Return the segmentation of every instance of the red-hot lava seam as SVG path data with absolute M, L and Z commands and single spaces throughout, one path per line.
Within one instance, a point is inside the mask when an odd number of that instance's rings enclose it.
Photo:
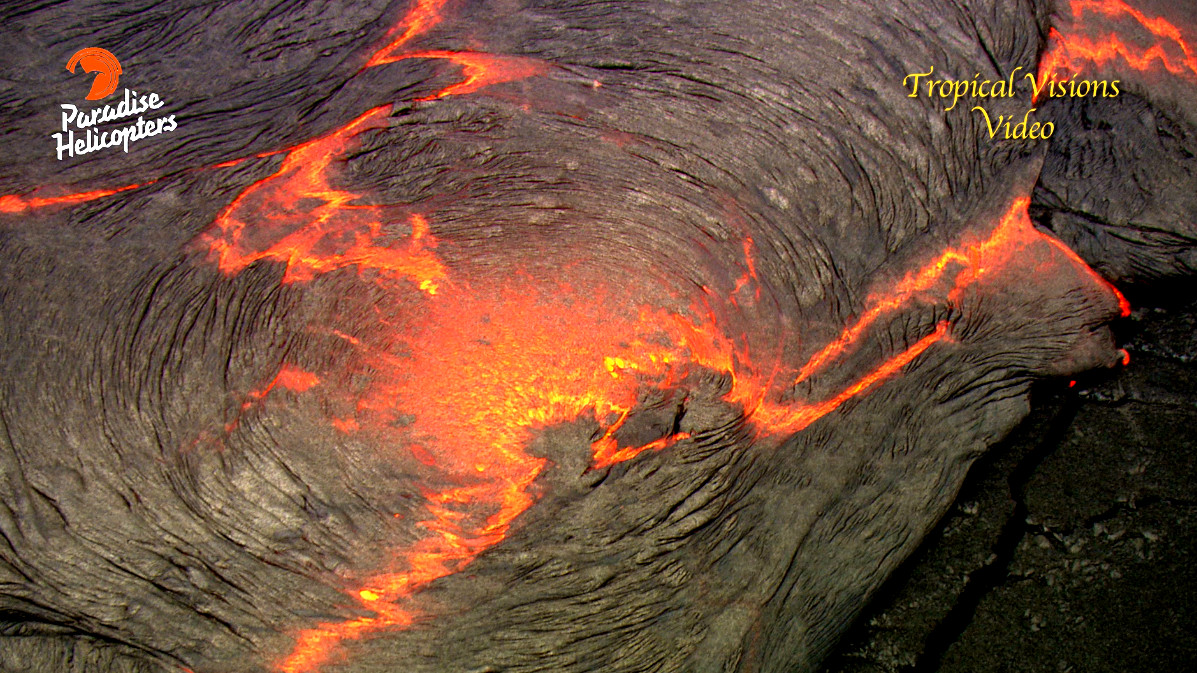
M 222 433 L 201 432 L 182 452 L 194 451 L 200 447 L 210 448 L 220 448 L 228 437 L 241 426 L 242 421 L 248 412 L 261 405 L 273 390 L 283 389 L 298 393 L 305 392 L 320 384 L 321 380 L 314 374 L 284 362 L 272 379 L 262 387 L 254 389 L 246 393 L 232 418 L 224 424 Z
M 429 50 L 397 54 L 392 53 L 413 38 L 423 33 L 440 21 L 440 12 L 446 0 L 418 0 L 398 24 L 388 32 L 387 38 L 402 30 L 398 37 L 377 52 L 368 60 L 363 69 L 414 58 L 444 59 L 463 67 L 463 80 L 417 101 L 428 101 L 455 95 L 470 94 L 488 86 L 521 80 L 542 74 L 548 70 L 548 64 L 533 59 L 470 51 Z M 10 214 L 47 206 L 76 204 L 101 198 L 155 183 L 156 179 L 147 182 L 102 190 L 94 190 L 52 197 L 33 197 L 29 195 L 0 195 L 0 214 Z M 220 169 L 238 165 L 251 158 L 261 158 L 287 152 L 294 163 L 312 143 L 337 139 L 346 140 L 361 130 L 354 127 L 363 119 L 359 118 L 348 125 L 336 130 L 320 139 L 294 147 L 258 153 L 250 157 L 242 157 L 199 168 L 194 170 Z M 371 117 L 386 107 L 379 107 L 365 114 Z
M 275 389 L 284 389 L 299 393 L 307 391 L 320 383 L 319 376 L 290 364 L 283 364 L 273 379 L 261 388 L 249 391 L 240 408 L 240 414 L 248 411 L 263 400 Z M 236 429 L 240 421 L 240 415 L 225 425 L 226 432 L 231 432 Z
M 754 289 L 753 300 L 760 301 L 760 286 L 756 268 L 755 257 L 753 249 L 754 242 L 751 236 L 745 236 L 743 240 L 743 250 L 745 261 L 745 272 L 736 280 L 729 299 L 734 305 L 738 305 L 736 297 L 741 290 L 751 285 Z
M 1038 75 L 1040 81 L 1065 73 L 1079 73 L 1088 62 L 1100 66 L 1120 56 L 1133 69 L 1143 71 L 1150 69 L 1157 63 L 1170 73 L 1192 78 L 1197 72 L 1197 54 L 1184 38 L 1181 30 L 1174 24 L 1161 17 L 1151 17 L 1121 0 L 1069 0 L 1074 25 L 1062 32 L 1054 28 L 1049 33 L 1050 47 L 1041 60 Z M 1142 47 L 1130 43 L 1116 32 L 1102 30 L 1100 26 L 1088 26 L 1088 15 L 1098 15 L 1111 19 L 1126 19 L 1134 22 L 1119 32 L 1127 35 L 1136 30 L 1150 36 L 1154 41 L 1150 46 Z
M 446 0 L 416 0 L 415 4 L 397 24 L 389 30 L 384 39 L 392 38 L 397 32 L 399 36 L 375 52 L 367 61 L 364 68 L 372 67 L 386 64 L 405 58 L 405 56 L 394 56 L 393 52 L 415 37 L 425 32 L 441 21 L 441 12 Z
M 439 23 L 445 0 L 418 0 L 398 24 L 387 33 L 388 38 L 399 32 L 399 36 L 374 53 L 367 61 L 363 69 L 389 64 L 408 59 L 445 59 L 462 66 L 464 79 L 433 94 L 416 100 L 425 101 L 456 95 L 469 94 L 487 86 L 525 79 L 542 74 L 548 70 L 547 64 L 533 59 L 472 51 L 428 50 L 396 53 L 398 49 Z
M 36 197 L 13 194 L 0 196 L 0 213 L 14 214 L 33 209 L 56 205 L 71 205 L 101 198 L 122 192 L 135 189 L 152 184 L 158 180 L 151 180 L 144 183 L 134 184 L 111 189 L 90 191 L 50 197 Z
M 434 294 L 446 271 L 431 248 L 436 246 L 423 216 L 413 214 L 410 219 L 412 232 L 404 249 L 375 243 L 383 234 L 378 208 L 354 205 L 361 195 L 331 187 L 327 171 L 334 160 L 356 144 L 357 133 L 384 125 L 387 112 L 386 106 L 374 109 L 329 134 L 292 149 L 275 173 L 249 186 L 218 215 L 213 227 L 200 239 L 216 257 L 220 270 L 232 274 L 261 259 L 285 262 L 284 282 L 307 281 L 322 273 L 349 266 L 380 270 L 394 278 L 411 278 L 425 293 Z
M 419 51 L 396 57 L 395 60 L 414 58 L 445 59 L 462 66 L 465 79 L 447 87 L 434 94 L 416 100 L 425 101 L 453 95 L 462 95 L 471 93 L 488 86 L 530 78 L 547 72 L 548 66 L 543 62 L 528 58 L 507 56 L 478 52 L 426 51 Z
M 413 593 L 430 582 L 461 570 L 482 551 L 503 540 L 512 522 L 535 502 L 528 490 L 546 463 L 524 451 L 535 429 L 591 415 L 603 430 L 591 447 L 593 470 L 686 440 L 684 432 L 638 446 L 619 446 L 615 434 L 635 408 L 642 387 L 672 388 L 697 366 L 729 375 L 733 384 L 724 399 L 741 407 L 760 432 L 776 436 L 797 432 L 893 375 L 933 345 L 949 339 L 950 325 L 941 321 L 933 331 L 830 398 L 817 402 L 778 403 L 756 367 L 721 331 L 711 314 L 696 318 L 660 309 L 613 310 L 608 295 L 589 287 L 584 293 L 562 285 L 540 287 L 525 277 L 511 286 L 472 288 L 465 279 L 453 280 L 440 295 L 423 294 L 422 322 L 402 335 L 408 346 L 404 358 L 365 352 L 375 379 L 359 399 L 354 419 L 337 419 L 336 427 L 346 432 L 385 432 L 399 414 L 411 415 L 405 441 L 384 443 L 403 446 L 421 463 L 464 485 L 426 493 L 426 518 L 417 524 L 430 534 L 409 548 L 395 550 L 395 570 L 364 578 L 352 597 L 373 616 L 320 624 L 296 633 L 296 647 L 275 666 L 286 673 L 317 670 L 333 654 L 340 642 L 380 630 L 408 626 L 417 615 L 410 603 Z M 1051 264 L 1058 249 L 1070 265 L 1080 261 L 1034 229 L 1027 215 L 1028 198 L 1017 199 L 989 236 L 950 249 L 885 291 L 872 294 L 870 308 L 833 343 L 851 345 L 883 312 L 894 311 L 919 294 L 933 292 L 942 300 L 958 301 L 966 289 L 1015 263 L 1032 263 L 1045 251 Z M 330 236 L 329 222 L 372 229 L 377 222 L 337 216 L 324 210 L 348 207 L 342 193 L 336 191 L 325 204 L 308 204 L 326 216 L 285 220 L 282 241 Z M 379 268 L 377 255 L 303 262 L 312 274 L 352 264 L 360 269 Z M 214 250 L 227 250 L 221 236 L 241 236 L 244 228 L 215 224 L 210 240 Z M 294 182 L 286 170 L 258 189 L 285 189 Z M 313 144 L 334 153 L 347 147 L 340 141 Z M 328 185 L 324 176 L 297 184 Z M 345 342 L 360 347 L 360 339 L 340 333 Z M 313 163 L 326 171 L 332 163 L 312 157 Z M 224 267 L 232 274 L 245 267 L 241 263 Z M 288 199 L 265 199 L 261 203 L 294 203 Z M 290 265 L 290 254 L 273 257 Z M 429 231 L 412 234 L 434 241 Z M 432 244 L 416 252 L 431 254 Z M 834 359 L 824 358 L 816 371 Z
M 904 277 L 892 286 L 870 294 L 865 303 L 867 307 L 854 323 L 843 330 L 840 335 L 818 351 L 800 368 L 794 383 L 801 383 L 851 349 L 880 317 L 893 313 L 939 285 L 945 277 L 952 277 L 954 285 L 946 298 L 956 301 L 964 289 L 985 275 L 1003 267 L 1023 248 L 1044 240 L 1061 252 L 1096 282 L 1109 290 L 1118 299 L 1120 312 L 1123 318 L 1131 313 L 1129 303 L 1117 289 L 1098 275 L 1074 252 L 1057 239 L 1040 234 L 1032 225 L 1027 214 L 1028 198 L 1017 199 L 1004 216 L 995 230 L 987 238 L 968 241 L 955 248 L 947 249 L 930 263 Z

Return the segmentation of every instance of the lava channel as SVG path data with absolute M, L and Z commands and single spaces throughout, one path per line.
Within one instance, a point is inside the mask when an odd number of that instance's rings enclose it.
M 1146 71 L 1158 67 L 1173 75 L 1182 76 L 1191 80 L 1197 78 L 1197 52 L 1185 39 L 1179 27 L 1162 17 L 1152 17 L 1122 0 L 1068 0 L 1072 24 L 1060 30 L 1052 28 L 1049 33 L 1049 47 L 1040 62 L 1037 76 L 1040 83 L 1050 79 L 1062 80 L 1082 72 L 1088 67 L 1100 67 L 1118 58 L 1133 70 Z M 1110 22 L 1120 27 L 1118 31 L 1107 29 Z
M 727 375 L 732 383 L 725 397 L 764 435 L 781 436 L 795 433 L 896 374 L 936 344 L 951 340 L 951 324 L 941 320 L 930 332 L 825 400 L 781 402 L 772 386 L 779 365 L 761 367 L 721 329 L 712 312 L 627 304 L 624 298 L 650 295 L 625 286 L 616 293 L 594 278 L 574 285 L 537 281 L 530 272 L 504 282 L 470 278 L 447 267 L 435 253 L 440 245 L 426 216 L 412 214 L 406 243 L 395 243 L 390 231 L 405 225 L 381 222 L 379 209 L 355 205 L 360 195 L 331 186 L 337 158 L 356 145 L 356 135 L 379 124 L 381 111 L 376 108 L 338 131 L 296 148 L 275 174 L 245 188 L 202 237 L 219 269 L 230 276 L 262 261 L 284 264 L 282 282 L 307 282 L 331 270 L 356 268 L 363 282 L 375 282 L 395 298 L 390 307 L 375 306 L 376 330 L 389 333 L 396 352 L 381 350 L 359 337 L 329 329 L 355 347 L 371 376 L 365 389 L 356 393 L 352 416 L 329 419 L 337 429 L 384 446 L 399 446 L 426 469 L 427 483 L 452 483 L 452 487 L 424 490 L 423 516 L 416 524 L 424 536 L 409 547 L 394 550 L 387 570 L 363 577 L 348 597 L 372 615 L 345 621 L 325 622 L 297 631 L 293 650 L 274 665 L 282 673 L 314 672 L 338 652 L 341 642 L 384 630 L 407 628 L 418 618 L 417 593 L 431 582 L 462 570 L 484 551 L 504 540 L 513 522 L 537 500 L 534 484 L 547 462 L 526 450 L 539 429 L 584 419 L 597 427 L 591 447 L 591 469 L 601 469 L 689 439 L 683 432 L 635 446 L 620 446 L 617 432 L 647 391 L 676 389 L 700 368 Z M 798 372 L 798 380 L 820 373 L 860 340 L 881 316 L 898 311 L 920 296 L 944 304 L 960 300 L 965 290 L 1020 260 L 1055 262 L 1082 263 L 1033 227 L 1027 215 L 1028 198 L 1020 197 L 988 235 L 951 247 L 889 288 L 871 293 L 866 311 Z M 337 372 L 314 372 L 297 383 L 337 379 Z M 394 277 L 412 281 L 407 285 L 383 284 Z

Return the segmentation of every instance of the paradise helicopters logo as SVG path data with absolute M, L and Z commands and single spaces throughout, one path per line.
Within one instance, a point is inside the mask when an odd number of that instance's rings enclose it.
M 143 114 L 162 108 L 165 104 L 156 93 L 142 94 L 126 88 L 123 97 L 119 102 L 85 110 L 71 103 L 62 103 L 61 131 L 51 134 L 56 143 L 57 157 L 60 161 L 66 156 L 74 157 L 107 148 L 122 147 L 127 154 L 130 143 L 152 136 L 174 131 L 178 126 L 174 114 L 146 119 Z M 96 73 L 86 100 L 93 101 L 103 100 L 115 92 L 123 70 L 117 58 L 105 49 L 90 47 L 79 50 L 67 62 L 66 69 L 73 74 L 80 65 L 85 73 Z M 102 125 L 128 120 L 136 116 L 136 122 L 115 127 Z

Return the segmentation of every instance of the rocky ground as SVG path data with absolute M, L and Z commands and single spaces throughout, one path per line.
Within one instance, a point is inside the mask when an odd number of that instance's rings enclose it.
M 1197 302 L 1192 288 L 1173 290 L 1170 305 L 1138 309 L 1118 326 L 1118 338 L 1132 356 L 1128 367 L 1081 377 L 1069 388 L 1069 381 L 1048 382 L 1035 389 L 1033 414 L 1003 443 L 975 465 L 953 509 L 923 547 L 880 592 L 823 673 L 1068 673 L 1190 670 L 1197 657 Z

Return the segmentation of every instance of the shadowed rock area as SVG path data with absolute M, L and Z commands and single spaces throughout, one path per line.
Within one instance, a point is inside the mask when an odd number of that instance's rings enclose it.
M 1132 358 L 1128 368 L 1091 374 L 1069 389 L 1066 382 L 1048 382 L 1035 389 L 1033 414 L 1003 443 L 975 465 L 956 503 L 939 530 L 886 585 L 825 668 L 825 673 L 1096 672 L 1183 670 L 1197 655 L 1197 565 L 1197 439 L 1197 305 L 1189 288 L 1154 297 L 1157 306 L 1138 309 L 1120 325 L 1119 335 Z

